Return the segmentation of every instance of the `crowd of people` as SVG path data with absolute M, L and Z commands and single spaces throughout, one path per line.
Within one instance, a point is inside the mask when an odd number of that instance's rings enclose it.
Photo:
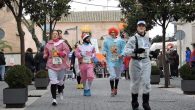
M 139 107 L 138 98 L 141 88 L 142 90 L 142 98 L 143 102 L 142 105 L 145 110 L 151 110 L 149 103 L 150 94 L 151 88 L 150 82 L 151 68 L 150 47 L 151 45 L 149 37 L 147 37 L 146 32 L 146 22 L 141 20 L 137 22 L 137 32 L 132 36 L 128 38 L 125 33 L 120 33 L 118 29 L 114 27 L 108 28 L 108 35 L 104 39 L 101 54 L 105 59 L 101 61 L 98 61 L 97 53 L 96 52 L 95 47 L 91 44 L 90 40 L 92 37 L 92 33 L 88 31 L 83 31 L 81 35 L 82 43 L 78 42 L 75 44 L 73 49 L 69 44 L 68 41 L 62 38 L 62 30 L 54 30 L 52 33 L 51 40 L 47 42 L 45 46 L 40 48 L 39 52 L 33 57 L 33 50 L 30 48 L 27 49 L 25 55 L 25 65 L 34 73 L 35 73 L 41 70 L 45 70 L 48 71 L 50 82 L 50 86 L 52 101 L 52 105 L 57 106 L 56 92 L 58 91 L 59 96 L 62 101 L 63 99 L 63 94 L 65 78 L 65 72 L 72 70 L 77 80 L 76 89 L 83 89 L 83 96 L 91 96 L 93 92 L 91 88 L 95 77 L 95 73 L 94 69 L 97 64 L 102 65 L 104 74 L 107 70 L 109 74 L 110 92 L 112 98 L 118 94 L 118 87 L 120 78 L 122 73 L 124 73 L 126 79 L 131 79 L 131 91 L 132 99 L 131 103 L 133 110 L 138 110 Z M 173 47 L 168 47 L 166 51 L 165 58 L 166 62 L 170 65 L 170 76 L 179 76 L 178 68 L 179 64 L 179 55 L 177 54 L 177 50 L 173 49 Z M 186 62 L 189 66 L 194 67 L 195 65 L 195 44 L 192 44 L 193 48 L 192 53 L 189 47 L 186 48 Z M 4 73 L 5 59 L 2 49 L 0 52 L 0 64 L 1 78 L 4 79 Z M 161 50 L 156 58 L 157 64 L 160 70 L 163 70 L 163 59 L 162 61 L 163 54 Z M 160 75 L 163 77 L 163 74 Z

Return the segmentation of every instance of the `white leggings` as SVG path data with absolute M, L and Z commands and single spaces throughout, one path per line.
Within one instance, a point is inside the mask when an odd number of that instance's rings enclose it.
M 55 71 L 51 69 L 48 69 L 48 72 L 51 85 L 52 84 L 57 84 L 61 86 L 64 84 L 64 80 L 65 72 L 67 70 L 64 69 L 59 71 Z

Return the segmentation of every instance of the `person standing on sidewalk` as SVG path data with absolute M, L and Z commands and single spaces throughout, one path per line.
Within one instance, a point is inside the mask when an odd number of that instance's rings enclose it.
M 190 61 L 191 51 L 189 47 L 186 47 L 186 52 L 185 50 L 186 56 L 185 58 L 187 59 L 185 59 L 187 64 L 190 65 Z
M 195 43 L 192 43 L 193 50 L 192 51 L 190 59 L 190 66 L 193 68 L 195 68 Z
M 68 59 L 68 55 L 70 51 L 68 46 L 63 42 L 62 43 L 59 39 L 58 33 L 55 29 L 52 33 L 52 40 L 48 41 L 44 49 L 44 55 L 43 57 L 48 60 L 47 61 L 46 67 L 48 70 L 49 77 L 51 85 L 51 89 L 52 99 L 53 97 L 52 105 L 57 105 L 56 96 L 56 92 L 58 86 L 58 91 L 60 91 L 60 99 L 63 99 L 64 80 L 65 69 L 68 69 L 70 65 L 70 64 L 67 63 Z
M 91 96 L 91 87 L 94 77 L 94 67 L 93 60 L 95 56 L 96 50 L 95 52 L 95 47 L 91 44 L 90 40 L 91 36 L 89 34 L 83 33 L 81 37 L 82 37 L 83 41 L 83 44 L 81 45 L 76 49 L 75 54 L 79 61 L 79 66 L 81 74 L 81 82 L 82 82 L 84 87 L 84 91 L 83 95 L 86 96 Z
M 110 78 L 111 94 L 112 98 L 113 96 L 117 95 L 117 91 L 118 87 L 119 79 L 121 76 L 121 70 L 123 62 L 123 58 L 122 54 L 125 44 L 122 40 L 123 39 L 117 38 L 119 32 L 118 31 L 116 28 L 113 27 L 108 30 L 109 36 L 106 38 L 105 39 L 103 45 L 102 54 L 106 57 L 106 61 L 108 66 L 108 70 L 110 75 L 109 80 Z
M 151 45 L 150 40 L 149 42 L 149 37 L 146 37 L 146 25 L 145 21 L 138 21 L 137 26 L 137 32 L 134 36 L 130 37 L 125 47 L 124 51 L 124 55 L 128 55 L 132 57 L 130 64 L 129 63 L 131 82 L 131 88 L 132 98 L 132 102 L 131 102 L 133 110 L 138 110 L 139 105 L 138 101 L 138 97 L 139 89 L 143 89 L 143 97 L 142 95 L 143 102 L 143 106 L 144 110 L 151 110 L 150 106 L 149 105 L 149 93 L 151 89 L 150 81 L 151 71 L 151 62 L 149 56 L 149 49 Z
M 0 54 L 0 70 L 1 80 L 4 81 L 5 71 L 5 67 L 6 63 L 5 60 L 4 51 L 5 50 L 1 49 Z

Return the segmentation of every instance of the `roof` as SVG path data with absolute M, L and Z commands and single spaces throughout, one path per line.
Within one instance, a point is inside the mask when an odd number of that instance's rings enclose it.
M 119 10 L 115 11 L 92 11 L 76 12 L 72 12 L 66 17 L 61 17 L 63 18 L 59 21 L 62 22 L 95 22 L 110 21 L 121 21 L 122 16 L 123 18 L 121 11 Z

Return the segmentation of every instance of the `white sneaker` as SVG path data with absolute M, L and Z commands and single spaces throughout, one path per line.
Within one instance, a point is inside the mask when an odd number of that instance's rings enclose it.
M 56 99 L 53 99 L 52 105 L 55 106 L 57 105 L 57 103 Z
M 63 100 L 64 99 L 63 94 L 64 93 L 60 93 L 60 99 Z

